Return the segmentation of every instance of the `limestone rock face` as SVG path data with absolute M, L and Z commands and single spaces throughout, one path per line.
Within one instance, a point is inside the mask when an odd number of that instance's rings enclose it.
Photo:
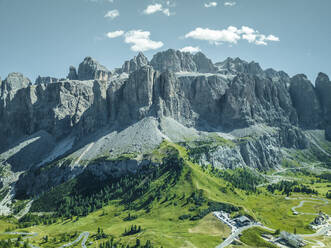
M 216 68 L 210 59 L 209 59 L 201 52 L 197 52 L 193 57 L 193 59 L 196 65 L 197 69 L 198 72 L 205 73 L 212 73 L 216 71 Z
M 29 79 L 23 76 L 23 74 L 14 72 L 12 73 L 10 73 L 7 77 L 1 84 L 2 92 L 18 91 L 17 90 L 28 87 L 31 83 Z
M 264 73 L 259 64 L 253 61 L 249 63 L 239 58 L 234 58 L 236 59 L 231 58 L 227 58 L 225 61 L 214 64 L 218 67 L 219 72 L 228 73 L 234 73 L 232 74 L 242 73 L 256 75 L 264 75 Z
M 127 152 L 140 153 L 153 150 L 165 139 L 177 142 L 193 139 L 199 139 L 215 133 L 222 133 L 228 138 L 234 140 L 233 145 L 227 146 L 220 145 L 202 156 L 199 163 L 212 164 L 221 168 L 233 168 L 237 166 L 248 166 L 262 170 L 277 166 L 282 159 L 283 148 L 298 149 L 308 148 L 313 144 L 307 133 L 314 129 L 331 139 L 331 82 L 325 74 L 319 74 L 315 88 L 303 74 L 290 78 L 285 72 L 268 69 L 263 71 L 258 63 L 228 58 L 224 62 L 213 64 L 202 52 L 194 55 L 170 49 L 155 55 L 150 63 L 142 53 L 124 64 L 122 69 L 111 72 L 88 56 L 79 66 L 78 75 L 74 67 L 70 68 L 68 79 L 56 81 L 47 77 L 38 79 L 38 83 L 32 85 L 28 79 L 19 73 L 11 73 L 0 85 L 0 167 L 5 160 L 14 172 L 28 171 L 18 184 L 23 189 L 28 186 L 30 194 L 38 193 L 38 187 L 48 187 L 64 182 L 83 172 L 87 162 L 107 152 L 117 155 Z M 134 171 L 141 164 L 134 159 L 128 163 L 94 165 L 90 168 L 98 175 L 102 176 L 113 172 L 117 165 L 123 166 L 123 174 L 126 169 Z M 63 166 L 64 160 L 57 165 L 36 175 L 38 169 L 57 159 L 60 154 L 76 159 Z
M 151 64 L 155 70 L 158 70 L 162 72 L 168 70 L 173 72 L 186 71 L 192 72 L 197 71 L 197 66 L 194 61 L 193 59 L 193 55 L 191 53 L 187 53 L 174 50 L 175 49 L 169 49 L 169 50 L 162 52 L 160 52 L 154 55 L 152 61 L 151 59 Z
M 47 76 L 48 77 L 44 77 L 38 76 L 38 77 L 35 82 L 37 84 L 45 84 L 54 83 L 58 81 L 60 81 L 56 78 Z
M 297 119 L 296 114 L 291 101 L 290 96 L 283 82 L 274 82 L 267 78 L 262 78 L 250 75 L 251 74 L 242 74 L 235 77 L 229 85 L 229 89 L 221 100 L 222 116 L 222 125 L 227 128 L 242 127 L 248 126 L 257 123 L 267 123 L 272 126 L 276 126 L 282 123 L 289 123 L 296 124 Z
M 94 79 L 107 81 L 110 77 L 111 73 L 106 67 L 102 65 L 98 62 L 90 57 L 86 57 L 83 62 L 79 65 L 78 72 L 78 79 L 81 80 L 92 80 Z
M 320 100 L 323 115 L 325 124 L 326 126 L 326 135 L 327 139 L 331 141 L 331 82 L 326 74 L 322 73 L 319 73 L 315 83 L 316 89 L 317 94 Z
M 150 64 L 154 67 L 153 68 L 162 72 L 168 70 L 174 72 L 192 72 L 211 73 L 216 72 L 217 68 L 212 62 L 211 60 L 206 57 L 203 53 L 199 52 L 194 55 L 190 53 L 186 52 L 177 51 L 173 49 L 169 49 L 169 50 L 155 54 Z
M 71 80 L 78 80 L 78 77 L 76 69 L 74 66 L 70 66 L 69 68 L 69 72 L 67 76 L 68 79 Z
M 317 97 L 316 92 L 313 86 L 304 74 L 300 74 L 291 78 L 289 91 L 290 91 L 292 101 L 298 115 L 299 123 L 302 127 L 307 128 L 316 128 L 321 127 L 321 121 L 322 123 L 321 114 L 321 109 L 319 101 Z
M 129 61 L 125 61 L 125 62 L 122 67 L 122 72 L 128 73 L 129 74 L 141 68 L 142 67 L 149 65 L 149 61 L 148 60 L 141 51 L 139 54 Z
M 71 133 L 75 126 L 77 132 L 81 134 L 96 130 L 97 128 L 105 124 L 108 115 L 106 97 L 106 85 L 101 81 L 90 81 L 86 82 L 76 81 L 66 81 L 49 84 L 44 84 L 32 85 L 16 92 L 10 99 L 6 98 L 1 106 L 0 119 L 3 120 L 0 124 L 0 137 L 2 140 L 1 145 L 5 146 L 20 137 L 26 135 L 30 135 L 40 130 L 43 130 L 51 134 L 55 139 L 59 139 Z

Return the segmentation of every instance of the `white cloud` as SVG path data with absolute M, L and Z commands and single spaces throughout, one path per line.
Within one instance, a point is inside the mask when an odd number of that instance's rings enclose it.
M 273 35 L 268 35 L 266 38 L 267 40 L 272 41 L 279 41 L 280 40 L 279 37 L 277 37 Z
M 201 51 L 199 47 L 187 46 L 180 49 L 181 52 L 186 52 L 195 53 Z
M 148 15 L 150 14 L 154 14 L 154 13 L 162 11 L 162 5 L 157 3 L 157 4 L 148 5 L 146 9 L 145 8 L 144 13 Z
M 165 15 L 170 16 L 170 11 L 167 7 L 167 9 L 165 9 L 162 11 Z
M 112 10 L 111 10 L 106 13 L 104 17 L 107 18 L 114 19 L 120 15 L 118 10 L 116 9 Z
M 236 4 L 236 2 L 226 2 L 225 1 L 224 6 L 231 7 L 235 6 Z
M 159 12 L 161 12 L 166 15 L 169 16 L 171 15 L 169 8 L 163 8 L 162 4 L 156 3 L 157 4 L 152 4 L 147 6 L 147 7 L 143 12 L 144 14 L 149 15 Z M 170 2 L 167 2 L 168 7 L 170 4 Z
M 205 2 L 204 7 L 208 8 L 212 7 L 216 7 L 218 5 L 217 2 L 208 2 L 210 3 L 206 3 Z
M 136 51 L 141 51 L 154 50 L 160 48 L 164 45 L 163 42 L 159 41 L 152 41 L 150 38 L 150 33 L 149 31 L 137 30 L 132 30 L 125 33 L 125 43 L 132 44 L 131 49 L 133 51 L 138 52 Z
M 109 38 L 114 38 L 122 36 L 124 33 L 124 31 L 120 30 L 117 31 L 109 32 L 105 35 Z
M 246 40 L 251 43 L 258 45 L 268 45 L 267 41 L 277 42 L 281 39 L 272 34 L 267 36 L 259 33 L 260 32 L 251 28 L 243 25 L 240 29 L 234 26 L 230 26 L 226 29 L 216 30 L 205 28 L 198 28 L 186 34 L 184 38 L 191 38 L 199 40 L 206 40 L 214 44 L 220 44 L 226 42 L 232 44 L 236 44 L 240 40 Z
M 217 44 L 221 42 L 237 43 L 238 40 L 240 40 L 240 37 L 234 29 L 235 27 L 230 26 L 228 29 L 218 30 L 214 30 L 206 28 L 197 28 L 194 30 L 190 32 L 185 35 L 185 38 L 191 38 L 201 40 L 206 40 L 213 43 Z

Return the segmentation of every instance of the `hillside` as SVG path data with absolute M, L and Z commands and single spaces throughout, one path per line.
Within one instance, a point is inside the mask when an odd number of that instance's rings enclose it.
M 331 118 L 331 82 L 326 74 L 319 73 L 314 86 L 303 73 L 290 77 L 284 72 L 271 69 L 263 70 L 258 63 L 229 58 L 222 62 L 214 63 L 200 52 L 194 55 L 170 49 L 156 54 L 150 62 L 141 52 L 121 68 L 110 70 L 90 57 L 85 58 L 77 69 L 71 65 L 67 78 L 38 77 L 34 84 L 20 73 L 12 73 L 0 84 L 0 196 L 1 230 L 7 232 L 2 239 L 14 238 L 23 232 L 38 233 L 29 236 L 29 241 L 39 247 L 58 247 L 77 239 L 76 246 L 85 238 L 87 247 L 111 247 L 110 241 L 120 247 L 215 247 L 230 235 L 230 229 L 213 215 L 213 211 L 227 211 L 232 217 L 244 215 L 270 229 L 305 234 L 315 233 L 309 226 L 319 211 L 330 214 L 330 204 L 327 199 L 330 195 L 331 145 L 330 128 Z M 251 245 L 252 238 L 266 231 L 252 229 L 244 233 L 241 242 Z M 313 202 L 302 203 L 302 214 L 296 215 L 292 209 L 304 200 Z

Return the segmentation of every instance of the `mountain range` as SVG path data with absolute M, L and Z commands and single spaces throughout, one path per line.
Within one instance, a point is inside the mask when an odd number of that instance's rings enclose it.
M 214 63 L 201 52 L 194 54 L 169 49 L 155 54 L 150 62 L 142 53 L 123 64 L 122 68 L 109 70 L 91 57 L 86 57 L 78 67 L 70 66 L 67 77 L 60 79 L 48 76 L 38 77 L 34 83 L 20 73 L 10 73 L 0 84 L 0 181 L 1 191 L 5 196 L 1 201 L 0 213 L 9 215 L 12 211 L 11 205 L 12 199 L 28 199 L 37 198 L 43 193 L 78 176 L 87 171 L 98 177 L 103 178 L 137 172 L 145 164 L 154 163 L 149 155 L 165 141 L 181 144 L 200 149 L 195 158 L 196 162 L 202 166 L 210 164 L 219 169 L 234 169 L 240 167 L 247 167 L 260 171 L 267 171 L 278 167 L 285 158 L 293 157 L 293 151 L 299 150 L 311 152 L 319 161 L 330 156 L 324 145 L 326 141 L 331 141 L 331 82 L 326 74 L 320 72 L 313 85 L 303 73 L 291 77 L 284 72 L 271 69 L 263 70 L 258 63 L 245 61 L 238 58 L 228 58 L 222 62 Z M 207 141 L 211 145 L 206 149 L 197 145 L 196 141 Z

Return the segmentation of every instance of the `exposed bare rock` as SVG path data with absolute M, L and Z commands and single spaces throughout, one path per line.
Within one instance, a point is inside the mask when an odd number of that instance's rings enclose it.
M 78 75 L 74 67 L 70 67 L 68 79 L 56 81 L 49 77 L 39 78 L 37 84 L 32 85 L 29 79 L 18 73 L 12 73 L 1 83 L 0 98 L 0 166 L 7 166 L 14 174 L 26 172 L 17 180 L 22 194 L 37 194 L 39 189 L 53 186 L 75 177 L 89 167 L 94 174 L 101 176 L 111 174 L 120 165 L 117 172 L 134 171 L 144 162 L 140 159 L 131 159 L 122 163 L 104 162 L 98 167 L 94 159 L 104 154 L 114 157 L 126 152 L 142 155 L 153 150 L 165 139 L 175 142 L 186 141 L 190 139 L 205 139 L 216 133 L 233 141 L 230 145 L 220 145 L 201 156 L 200 163 L 211 163 L 220 168 L 233 168 L 237 166 L 248 166 L 263 170 L 275 167 L 282 159 L 283 150 L 308 148 L 314 144 L 307 138 L 305 129 L 315 129 L 326 130 L 326 136 L 331 140 L 331 82 L 325 74 L 320 74 L 316 81 L 316 90 L 305 76 L 298 75 L 290 79 L 285 72 L 268 69 L 263 71 L 259 64 L 238 59 L 229 59 L 214 65 L 203 53 L 191 54 L 170 49 L 155 55 L 150 64 L 144 55 L 140 53 L 113 73 L 88 56 L 79 66 Z
M 54 83 L 60 81 L 56 78 L 47 76 L 48 77 L 44 77 L 38 76 L 35 82 L 37 84 L 45 84 Z
M 253 61 L 251 62 L 247 62 L 238 58 L 238 57 L 234 59 L 229 57 L 225 61 L 214 64 L 217 66 L 219 72 L 222 73 L 228 74 L 229 73 L 237 74 L 238 73 L 242 73 L 254 75 L 259 75 L 263 76 L 265 74 L 264 73 L 259 64 Z
M 76 67 L 72 66 L 69 67 L 69 72 L 67 76 L 68 79 L 71 80 L 78 80 L 78 76 L 77 74 Z
M 168 70 L 173 72 L 186 71 L 197 71 L 197 67 L 193 59 L 193 55 L 190 53 L 183 52 L 177 51 L 173 49 L 169 49 L 169 50 L 162 52 L 160 52 L 154 55 L 152 61 L 151 59 L 151 64 L 153 68 L 162 72 L 166 71 Z
M 23 74 L 14 72 L 12 73 L 10 73 L 5 80 L 1 83 L 2 93 L 3 93 L 11 91 L 16 91 L 20 89 L 28 87 L 31 83 L 29 79 L 23 76 Z
M 316 89 L 317 94 L 320 100 L 323 115 L 325 124 L 326 126 L 326 138 L 331 141 L 331 82 L 326 74 L 322 73 L 319 73 L 315 83 Z
M 149 61 L 148 60 L 144 55 L 142 52 L 139 52 L 137 56 L 136 56 L 132 59 L 129 61 L 125 61 L 125 62 L 122 67 L 122 72 L 128 73 L 129 74 L 141 68 L 142 67 L 149 65 Z
M 314 88 L 311 82 L 307 78 L 304 74 L 299 74 L 291 78 L 289 91 L 290 91 L 292 101 L 293 105 L 297 112 L 300 125 L 305 128 L 320 128 L 322 120 L 321 117 L 321 107 Z
M 111 73 L 106 67 L 102 65 L 98 62 L 90 57 L 86 57 L 83 62 L 79 65 L 78 72 L 78 79 L 81 80 L 94 80 L 94 79 L 107 81 L 110 77 Z

